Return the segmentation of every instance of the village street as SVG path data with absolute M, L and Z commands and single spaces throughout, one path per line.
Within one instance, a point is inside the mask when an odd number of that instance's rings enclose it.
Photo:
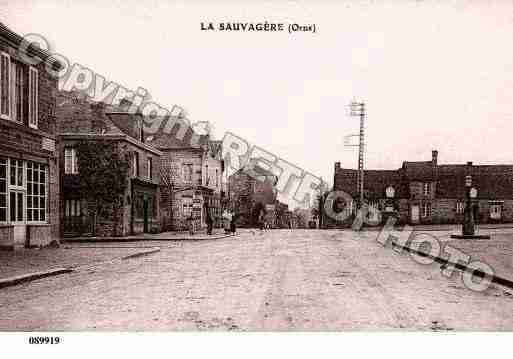
M 442 276 L 438 264 L 422 265 L 415 262 L 406 254 L 400 254 L 375 242 L 376 232 L 355 233 L 350 231 L 276 230 L 263 233 L 243 229 L 239 236 L 200 241 L 167 241 L 93 244 L 75 243 L 69 250 L 82 250 L 89 245 L 91 251 L 113 250 L 112 246 L 160 246 L 161 251 L 150 255 L 126 260 L 103 261 L 79 267 L 72 273 L 0 289 L 0 331 L 60 330 L 297 330 L 513 330 L 513 296 L 502 288 L 495 286 L 482 293 L 471 291 L 464 286 L 458 274 L 449 279 Z

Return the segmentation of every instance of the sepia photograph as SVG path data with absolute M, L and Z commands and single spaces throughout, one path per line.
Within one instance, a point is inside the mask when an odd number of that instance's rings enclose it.
M 76 350 L 110 340 L 117 345 L 169 345 L 175 334 L 187 334 L 188 347 L 201 347 L 194 334 L 244 348 L 265 345 L 265 337 L 246 343 L 252 335 L 267 333 L 270 341 L 293 347 L 332 337 L 367 348 L 370 339 L 387 346 L 414 334 L 419 345 L 437 345 L 437 340 L 478 344 L 483 336 L 493 340 L 513 332 L 513 122 L 513 2 L 476 0 L 323 0 L 319 1 L 207 0 L 0 0 L 0 342 L 31 348 L 72 346 Z M 376 346 L 372 355 L 383 355 Z

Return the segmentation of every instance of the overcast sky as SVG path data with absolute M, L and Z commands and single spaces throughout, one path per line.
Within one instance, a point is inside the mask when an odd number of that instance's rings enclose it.
M 438 149 L 440 163 L 513 163 L 511 140 L 513 127 L 513 3 L 509 1 L 384 1 L 377 5 L 369 2 L 301 1 L 209 1 L 54 1 L 0 1 L 0 20 L 20 34 L 35 32 L 42 34 L 53 44 L 54 50 L 112 80 L 134 90 L 140 86 L 148 89 L 155 101 L 170 108 L 176 103 L 186 109 L 192 122 L 208 120 L 215 125 L 215 135 L 220 138 L 228 130 L 332 183 L 334 161 L 341 161 L 343 168 L 357 167 L 357 149 L 344 147 L 344 136 L 358 132 L 358 120 L 347 116 L 347 105 L 353 98 L 365 101 L 368 109 L 366 167 L 392 169 L 400 167 L 403 160 L 430 160 L 432 149 Z M 317 33 L 215 32 L 200 31 L 200 22 L 274 22 L 316 24 Z

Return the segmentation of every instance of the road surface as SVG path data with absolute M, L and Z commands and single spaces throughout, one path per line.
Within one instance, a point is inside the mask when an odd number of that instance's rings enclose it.
M 438 264 L 420 265 L 406 254 L 399 254 L 375 241 L 376 233 L 369 232 L 359 235 L 349 231 L 275 230 L 263 233 L 246 231 L 239 236 L 216 240 L 151 243 L 161 247 L 161 252 L 147 256 L 125 260 L 118 259 L 79 268 L 75 272 L 0 290 L 0 331 L 55 330 L 233 330 L 237 331 L 254 330 L 343 330 L 513 330 L 513 296 L 502 288 L 493 287 L 484 292 L 474 292 L 466 288 L 457 273 L 451 278 L 442 277 Z

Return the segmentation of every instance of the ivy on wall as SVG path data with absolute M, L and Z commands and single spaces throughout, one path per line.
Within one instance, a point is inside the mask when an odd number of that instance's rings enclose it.
M 104 218 L 114 219 L 115 209 L 123 205 L 123 197 L 128 185 L 129 159 L 128 154 L 123 155 L 119 149 L 117 143 L 107 140 L 97 140 L 95 141 L 81 141 L 76 144 L 77 157 L 79 172 L 79 190 L 82 198 L 86 198 L 95 206 L 95 222 L 97 216 Z

